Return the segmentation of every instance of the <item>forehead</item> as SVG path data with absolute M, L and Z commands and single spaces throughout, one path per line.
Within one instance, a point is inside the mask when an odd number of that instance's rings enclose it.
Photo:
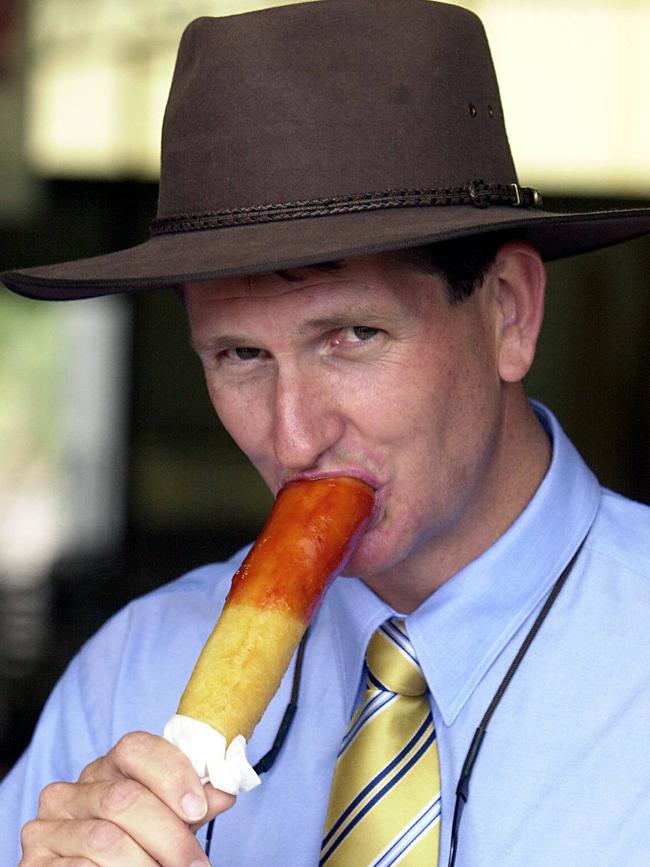
M 241 314 L 253 314 L 257 310 L 279 312 L 288 308 L 297 317 L 303 309 L 343 305 L 396 307 L 404 310 L 416 307 L 418 312 L 424 313 L 422 306 L 424 299 L 431 299 L 432 287 L 442 289 L 442 281 L 432 274 L 424 274 L 412 265 L 383 254 L 349 259 L 338 262 L 264 274 L 231 277 L 186 284 L 185 292 L 188 308 L 192 319 L 209 311 L 213 314 L 237 311 Z

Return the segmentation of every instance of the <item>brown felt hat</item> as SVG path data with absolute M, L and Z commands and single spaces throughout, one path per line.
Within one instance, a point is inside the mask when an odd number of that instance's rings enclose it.
M 423 244 L 497 230 L 519 230 L 549 259 L 587 251 L 650 232 L 650 208 L 565 214 L 543 211 L 538 192 L 519 186 L 506 135 L 498 86 L 484 30 L 478 18 L 467 10 L 429 0 L 322 0 L 220 18 L 200 18 L 189 25 L 182 38 L 163 126 L 159 208 L 148 242 L 113 254 L 3 274 L 4 284 L 18 293 L 37 298 L 68 299 L 158 287 L 219 276 L 266 271 Z

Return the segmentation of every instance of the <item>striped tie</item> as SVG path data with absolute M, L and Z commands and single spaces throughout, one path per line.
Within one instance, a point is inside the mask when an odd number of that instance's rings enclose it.
M 321 851 L 320 865 L 331 867 L 387 867 L 399 862 L 400 867 L 434 867 L 438 862 L 440 811 L 440 775 L 434 726 L 427 696 L 427 685 L 402 621 L 393 618 L 377 629 L 369 643 L 366 658 L 367 688 L 349 724 L 338 755 Z

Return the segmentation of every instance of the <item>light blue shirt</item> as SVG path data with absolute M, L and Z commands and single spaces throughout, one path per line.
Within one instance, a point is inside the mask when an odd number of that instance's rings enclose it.
M 438 738 L 442 783 L 441 866 L 446 867 L 456 784 L 472 735 L 549 590 L 588 532 L 588 539 L 565 586 L 496 711 L 476 765 L 460 836 L 458 867 L 649 867 L 650 855 L 650 510 L 602 489 L 550 414 L 540 409 L 554 444 L 552 466 L 531 503 L 497 543 L 446 583 L 406 620 L 410 635 L 428 681 Z M 206 566 L 129 605 L 97 634 L 74 660 L 49 700 L 30 748 L 0 789 L 0 864 L 17 864 L 19 827 L 36 813 L 38 792 L 49 780 L 73 780 L 88 762 L 107 751 L 126 732 L 137 729 L 161 733 L 221 607 L 242 552 L 225 564 Z M 305 658 L 298 713 L 279 760 L 257 789 L 241 795 L 235 807 L 218 819 L 213 846 L 213 864 L 316 866 L 336 753 L 359 690 L 365 649 L 372 632 L 394 612 L 356 579 L 339 579 L 330 590 L 314 622 Z M 248 746 L 253 763 L 269 749 L 286 705 L 291 685 L 291 669 Z

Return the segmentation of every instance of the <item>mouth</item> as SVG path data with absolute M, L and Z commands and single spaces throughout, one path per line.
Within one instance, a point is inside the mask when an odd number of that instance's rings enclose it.
M 375 493 L 373 508 L 364 532 L 368 532 L 376 527 L 383 515 L 387 494 L 387 488 L 372 474 L 357 468 L 347 468 L 343 467 L 327 471 L 322 470 L 305 472 L 288 475 L 282 479 L 279 489 L 291 482 L 296 481 L 315 480 L 345 476 L 359 479 L 372 488 Z

